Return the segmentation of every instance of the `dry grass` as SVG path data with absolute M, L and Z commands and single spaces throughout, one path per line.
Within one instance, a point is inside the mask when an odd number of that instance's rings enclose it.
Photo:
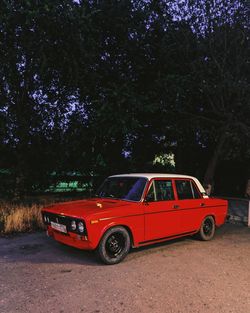
M 0 203 L 0 231 L 2 234 L 6 234 L 22 232 L 28 232 L 36 230 L 43 229 L 43 224 L 41 215 L 41 211 L 42 205 L 17 205 L 9 203 Z
M 17 203 L 4 201 L 0 201 L 0 235 L 6 235 L 16 233 L 30 232 L 45 229 L 43 223 L 41 214 L 41 210 L 43 207 L 56 202 L 60 202 L 79 199 L 79 197 L 74 197 L 66 198 L 58 196 L 50 197 L 46 197 L 42 196 L 44 197 L 31 198 L 25 203 Z

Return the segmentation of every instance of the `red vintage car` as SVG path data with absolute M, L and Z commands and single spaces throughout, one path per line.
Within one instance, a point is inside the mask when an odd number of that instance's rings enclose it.
M 86 250 L 96 250 L 101 260 L 107 264 L 115 264 L 124 259 L 130 249 L 180 237 L 196 234 L 200 239 L 206 241 L 212 239 L 216 228 L 225 222 L 227 211 L 227 201 L 222 199 L 210 198 L 206 195 L 205 190 L 197 179 L 190 176 L 170 174 L 153 174 L 127 174 L 111 176 L 106 179 L 97 191 L 95 197 L 85 200 L 68 202 L 52 205 L 42 210 L 43 220 L 47 227 L 47 233 L 56 240 L 67 245 Z

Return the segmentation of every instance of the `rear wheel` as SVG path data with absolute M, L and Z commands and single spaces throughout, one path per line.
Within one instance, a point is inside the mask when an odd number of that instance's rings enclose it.
M 201 225 L 201 227 L 198 234 L 200 240 L 206 241 L 210 240 L 214 237 L 215 231 L 215 222 L 213 217 L 211 216 L 207 216 L 203 221 Z
M 98 255 L 104 263 L 111 265 L 112 264 L 116 264 L 123 260 L 125 258 L 129 251 L 131 246 L 131 240 L 128 232 L 124 227 L 118 226 L 113 228 L 112 228 L 107 231 L 102 238 L 97 249 L 97 253 Z

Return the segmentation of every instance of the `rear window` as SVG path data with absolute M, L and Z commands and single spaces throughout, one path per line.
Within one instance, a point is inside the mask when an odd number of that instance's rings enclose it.
M 175 181 L 178 198 L 181 200 L 188 199 L 196 199 L 201 198 L 201 196 L 197 189 L 197 188 L 194 183 L 190 180 L 177 180 Z

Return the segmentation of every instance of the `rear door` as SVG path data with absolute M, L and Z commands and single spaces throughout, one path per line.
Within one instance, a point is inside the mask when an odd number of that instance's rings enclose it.
M 198 189 L 194 181 L 190 179 L 175 179 L 174 182 L 175 187 L 178 200 L 178 208 L 180 220 L 180 229 L 181 233 L 186 233 L 194 231 L 199 229 L 204 213 L 207 204 L 206 201 L 201 194 Z
M 179 233 L 180 229 L 180 216 L 178 210 L 176 210 L 176 204 L 173 186 L 173 181 L 170 179 L 153 179 L 150 184 L 146 197 L 145 208 L 145 241 L 153 241 L 158 239 L 162 239 Z

